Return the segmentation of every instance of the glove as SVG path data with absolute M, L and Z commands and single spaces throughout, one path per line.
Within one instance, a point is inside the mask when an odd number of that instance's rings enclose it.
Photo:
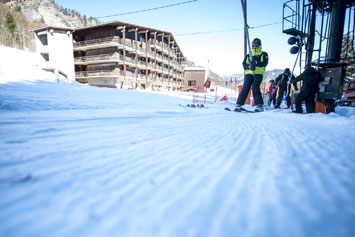
M 254 60 L 250 62 L 250 67 L 249 65 L 250 70 L 255 71 L 256 63 L 256 61 Z

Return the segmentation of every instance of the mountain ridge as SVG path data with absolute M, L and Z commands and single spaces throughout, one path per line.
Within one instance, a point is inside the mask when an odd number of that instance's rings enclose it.
M 75 28 L 96 25 L 100 23 L 95 17 L 87 17 L 85 14 L 83 15 L 77 10 L 66 8 L 58 4 L 53 0 L 0 0 L 0 44 L 12 47 L 31 51 L 35 51 L 35 43 L 33 33 L 29 31 L 38 27 L 51 26 Z

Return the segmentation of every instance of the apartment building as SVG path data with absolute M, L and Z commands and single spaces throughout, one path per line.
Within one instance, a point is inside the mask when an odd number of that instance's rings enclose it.
M 171 33 L 155 29 L 117 21 L 83 28 L 75 29 L 73 33 L 74 47 L 75 78 L 79 82 L 95 86 L 131 89 L 145 89 L 178 91 L 184 87 L 184 57 L 176 41 Z

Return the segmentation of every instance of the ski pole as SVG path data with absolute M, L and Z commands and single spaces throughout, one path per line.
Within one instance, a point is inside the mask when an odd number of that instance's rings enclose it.
M 286 98 L 287 96 L 288 95 L 290 91 L 291 85 L 290 79 L 292 78 L 294 71 L 296 65 L 299 57 L 300 51 L 299 51 L 296 58 L 291 74 L 288 76 L 287 89 Z M 287 105 L 290 106 L 292 105 Z
M 288 81 L 289 85 L 287 85 L 287 91 L 286 96 L 288 95 L 290 87 L 291 87 L 290 79 L 291 79 L 294 72 L 295 67 L 297 63 L 300 52 L 301 51 L 299 51 L 296 58 L 293 68 L 292 72 L 291 73 L 288 77 L 289 80 Z
M 246 12 L 245 13 L 246 9 L 244 7 L 244 2 L 245 1 L 241 0 L 242 7 L 244 20 L 244 24 L 246 31 L 247 40 L 249 53 L 249 60 L 251 65 L 252 59 L 252 54 L 250 44 L 249 32 L 248 31 L 249 27 L 247 23 Z M 255 76 L 255 68 L 253 71 L 253 75 Z

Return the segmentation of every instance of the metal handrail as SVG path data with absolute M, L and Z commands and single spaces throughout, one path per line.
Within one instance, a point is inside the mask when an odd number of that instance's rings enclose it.
M 101 60 L 116 59 L 123 60 L 123 56 L 120 54 L 114 53 L 110 53 L 112 54 L 108 54 L 92 55 L 88 56 L 76 57 L 73 59 L 77 62 L 81 62 L 94 61 Z
M 80 71 L 75 73 L 76 76 L 82 76 L 86 77 L 91 76 L 98 76 L 109 75 L 113 75 L 122 76 L 123 75 L 123 71 L 111 70 L 97 70 L 93 71 Z
M 79 41 L 74 43 L 74 47 L 83 47 L 83 46 L 99 44 L 110 42 L 115 42 L 120 43 L 120 39 L 121 40 L 118 36 L 112 36 L 114 37 L 109 37 L 97 39 L 91 40 Z

